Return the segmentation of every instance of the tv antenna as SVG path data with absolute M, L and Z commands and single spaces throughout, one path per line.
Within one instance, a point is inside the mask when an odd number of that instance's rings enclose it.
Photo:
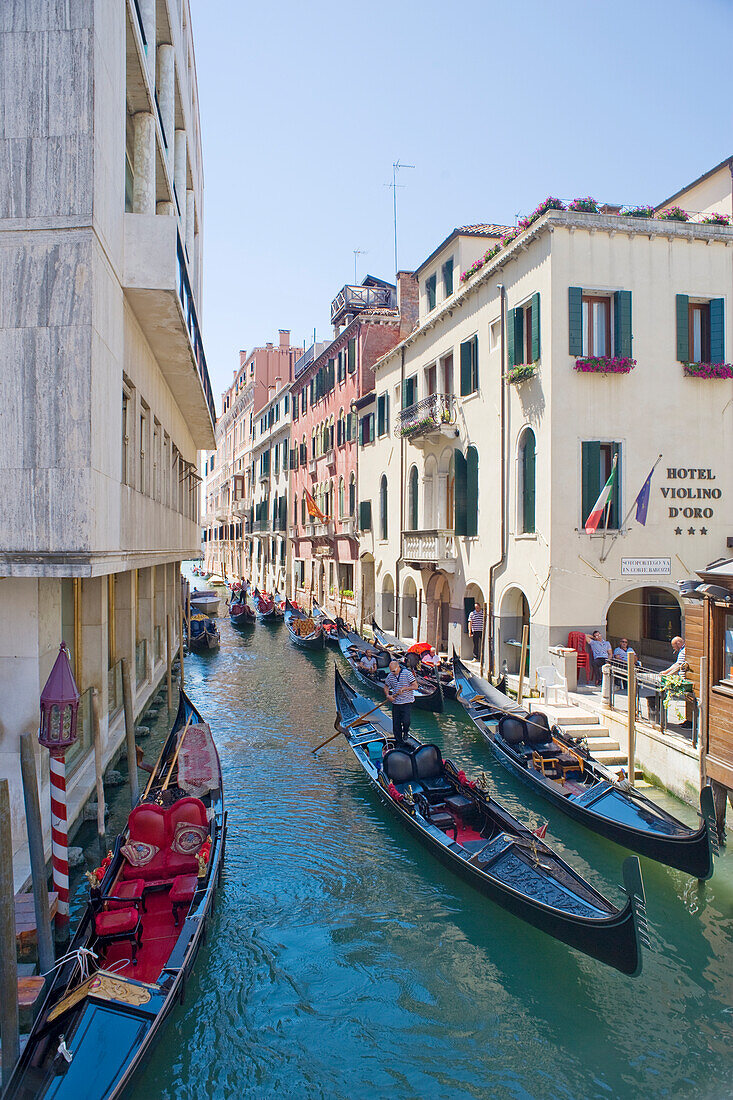
M 354 258 L 354 284 L 357 285 L 357 260 L 359 255 L 364 255 L 368 254 L 368 250 L 355 249 L 353 250 Z
M 393 209 L 394 231 L 394 252 L 395 276 L 397 276 L 398 266 L 398 246 L 397 223 L 397 205 L 396 192 L 398 187 L 406 186 L 397 184 L 397 173 L 402 169 L 415 169 L 414 165 L 400 163 L 399 158 L 398 161 L 393 163 L 393 183 L 384 185 L 393 190 Z

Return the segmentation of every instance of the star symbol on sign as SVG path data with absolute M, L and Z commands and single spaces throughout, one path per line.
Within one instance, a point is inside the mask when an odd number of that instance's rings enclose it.
M 682 531 L 681 527 L 677 527 L 675 530 L 675 534 L 677 535 L 681 535 Z
M 690 527 L 688 530 L 688 534 L 693 535 L 694 535 L 695 531 L 695 529 L 694 527 Z
M 703 527 L 701 527 L 700 530 L 700 534 L 702 535 L 706 535 L 707 533 L 707 528 Z

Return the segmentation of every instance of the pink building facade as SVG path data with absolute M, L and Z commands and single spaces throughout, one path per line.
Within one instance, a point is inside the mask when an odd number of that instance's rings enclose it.
M 293 549 L 289 590 L 306 607 L 315 598 L 330 611 L 354 622 L 362 622 L 364 607 L 359 557 L 358 500 L 358 439 L 360 411 L 374 389 L 374 363 L 410 332 L 416 324 L 418 309 L 417 283 L 412 273 L 399 272 L 396 286 L 368 276 L 360 286 L 344 286 L 331 304 L 331 318 L 335 335 L 330 344 L 311 347 L 296 364 L 292 386 L 291 485 L 288 532 Z M 309 514 L 306 493 L 311 494 L 325 521 Z

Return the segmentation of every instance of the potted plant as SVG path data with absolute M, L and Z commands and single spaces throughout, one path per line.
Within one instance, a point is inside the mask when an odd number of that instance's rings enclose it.
M 691 695 L 693 691 L 693 683 L 682 674 L 674 673 L 661 676 L 662 684 L 662 700 L 669 720 L 676 724 L 682 724 L 686 719 L 686 696 Z
M 636 218 L 646 218 L 653 219 L 655 216 L 655 211 L 654 207 L 646 205 L 639 205 L 641 206 L 629 207 L 624 207 L 621 211 L 621 215 Z
M 519 364 L 509 369 L 506 376 L 507 380 L 510 384 L 519 384 L 533 377 L 537 374 L 538 366 L 538 362 L 527 364 Z
M 718 213 L 713 213 L 702 219 L 702 224 L 706 224 L 726 226 L 730 226 L 730 220 L 729 216 Z
M 574 368 L 577 372 L 586 373 L 617 374 L 628 373 L 637 365 L 637 361 L 629 357 L 576 357 Z
M 582 198 L 576 198 L 568 205 L 568 210 L 575 212 L 580 212 L 599 213 L 598 201 L 590 196 Z
M 661 212 L 656 216 L 661 220 L 669 220 L 683 222 L 689 221 L 689 214 L 678 206 L 671 206 Z
M 713 364 L 709 363 L 701 363 L 685 362 L 683 369 L 686 376 L 704 379 L 728 379 L 733 378 L 733 365 L 724 363 Z

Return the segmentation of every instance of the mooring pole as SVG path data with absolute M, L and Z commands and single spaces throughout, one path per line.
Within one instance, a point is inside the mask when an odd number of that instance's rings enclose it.
M 523 624 L 521 649 L 519 677 L 517 697 L 517 706 L 521 705 L 523 692 L 526 660 L 529 636 L 529 625 Z
M 167 705 L 169 712 L 172 708 L 172 626 L 170 613 L 166 615 L 166 677 Z
M 19 1045 L 18 989 L 16 941 L 14 884 L 9 792 L 8 780 L 0 779 L 0 1023 L 3 1085 L 7 1085 L 20 1052 Z
M 636 693 L 636 675 L 635 656 L 630 649 L 627 653 L 628 702 L 627 713 L 628 733 L 628 780 L 631 786 L 635 786 L 635 741 Z
M 53 940 L 51 930 L 48 885 L 35 757 L 34 734 L 25 731 L 20 737 L 20 755 L 32 880 L 40 971 L 46 974 L 55 962 Z
M 487 617 L 487 606 L 485 602 L 483 605 L 483 627 L 480 651 L 480 675 L 482 679 L 484 675 L 485 650 L 486 646 L 486 638 L 488 622 Z
M 180 674 L 180 678 L 179 682 L 181 690 L 184 690 L 185 685 L 184 674 L 184 653 L 183 630 L 184 615 L 183 606 L 181 605 L 179 612 L 179 652 Z
M 95 766 L 95 776 L 97 800 L 97 827 L 100 855 L 100 861 L 104 859 L 106 842 L 105 829 L 105 798 L 103 780 L 103 755 L 101 737 L 101 727 L 99 711 L 99 693 L 97 688 L 93 686 L 91 697 L 92 725 Z M 135 762 L 133 757 L 133 767 Z
M 139 787 L 137 771 L 137 763 L 131 681 L 129 664 L 126 658 L 122 658 L 122 673 L 123 699 L 127 755 L 128 761 L 128 779 L 130 788 L 131 804 L 134 808 L 139 798 Z

